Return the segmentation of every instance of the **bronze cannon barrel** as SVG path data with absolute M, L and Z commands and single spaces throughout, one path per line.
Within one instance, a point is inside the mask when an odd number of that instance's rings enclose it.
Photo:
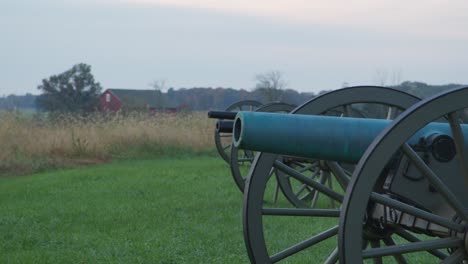
M 240 148 L 257 151 L 309 158 L 338 161 L 352 163 L 357 163 L 365 151 L 372 142 L 392 121 L 379 119 L 349 118 L 342 117 L 264 113 L 256 112 L 239 112 L 234 122 L 233 135 L 233 143 Z M 410 145 L 415 145 L 423 138 L 433 142 L 434 135 L 452 136 L 450 126 L 446 123 L 430 123 L 407 140 Z M 447 145 L 438 145 L 436 151 L 449 153 L 454 151 L 453 142 L 445 140 Z M 461 125 L 466 145 L 468 141 L 468 125 Z

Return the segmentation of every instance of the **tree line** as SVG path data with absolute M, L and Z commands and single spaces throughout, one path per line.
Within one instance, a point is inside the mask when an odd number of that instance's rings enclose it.
M 183 107 L 188 110 L 199 111 L 214 109 L 224 109 L 231 104 L 237 101 L 249 99 L 265 103 L 273 101 L 280 101 L 298 106 L 314 96 L 328 92 L 324 90 L 317 93 L 301 92 L 289 88 L 280 71 L 271 71 L 256 76 L 256 87 L 250 91 L 243 89 L 202 87 L 184 88 L 175 89 L 171 87 L 164 92 L 165 81 L 153 83 L 153 88 L 158 98 L 158 102 L 154 102 L 156 107 Z M 75 112 L 90 112 L 99 110 L 98 97 L 104 91 L 100 84 L 96 82 L 91 72 L 91 66 L 83 63 L 75 65 L 69 70 L 42 80 L 38 88 L 42 93 L 38 96 L 30 94 L 22 95 L 12 95 L 0 97 L 0 109 L 6 110 L 25 109 L 36 109 L 42 111 Z M 404 91 L 417 96 L 423 98 L 442 91 L 462 86 L 461 84 L 431 85 L 421 82 L 406 81 L 390 87 Z
M 251 91 L 228 88 L 194 87 L 192 88 L 182 88 L 178 89 L 170 88 L 165 92 L 162 93 L 163 98 L 162 100 L 166 106 L 175 106 L 186 105 L 188 109 L 197 111 L 213 109 L 224 109 L 229 105 L 234 102 L 247 99 L 256 100 L 267 103 L 267 99 L 262 91 L 257 90 Z M 432 95 L 445 90 L 462 86 L 457 84 L 437 85 L 431 85 L 421 82 L 414 82 L 406 81 L 397 86 L 391 87 L 404 91 L 422 98 Z M 37 104 L 39 96 L 29 94 L 24 95 L 11 95 L 0 97 L 0 109 L 6 110 L 23 109 L 41 109 Z M 311 93 L 299 92 L 292 89 L 280 90 L 281 95 L 280 100 L 291 104 L 298 105 L 315 96 L 328 91 L 323 91 L 316 93 Z

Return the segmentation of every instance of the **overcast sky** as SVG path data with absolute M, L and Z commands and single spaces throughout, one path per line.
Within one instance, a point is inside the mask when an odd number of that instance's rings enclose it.
M 250 89 L 255 86 L 254 75 L 272 70 L 282 71 L 291 88 L 303 91 L 315 91 L 340 88 L 345 81 L 351 85 L 376 84 L 378 72 L 399 73 L 401 80 L 421 81 L 433 84 L 468 83 L 468 1 L 439 1 L 427 0 L 409 1 L 397 0 L 387 1 L 365 0 L 359 1 L 259 0 L 28 0 L 1 0 L 0 8 L 0 95 L 12 94 L 38 93 L 37 87 L 43 78 L 62 72 L 81 62 L 91 64 L 95 78 L 106 88 L 148 89 L 151 82 L 164 79 L 169 87 L 226 87 Z M 393 82 L 389 76 L 387 83 Z

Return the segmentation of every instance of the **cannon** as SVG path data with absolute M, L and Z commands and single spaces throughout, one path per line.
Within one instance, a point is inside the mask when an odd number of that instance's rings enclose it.
M 366 117 L 391 119 L 406 108 L 418 101 L 419 98 L 397 90 L 382 87 L 370 86 L 356 86 L 333 91 L 313 98 L 292 111 L 293 114 L 321 115 L 355 117 Z M 314 207 L 320 199 L 320 193 L 290 176 L 289 174 L 270 166 L 269 175 L 273 175 L 276 180 L 268 183 L 264 191 L 274 196 L 274 201 L 277 200 L 277 188 L 279 187 L 284 197 L 290 203 L 296 207 Z M 333 189 L 332 184 L 335 180 L 327 165 L 319 160 L 310 159 L 306 159 L 299 157 L 288 157 L 283 163 L 288 165 L 291 169 L 301 173 Z M 348 164 L 340 164 L 348 174 L 352 172 L 353 167 Z M 245 182 L 248 170 L 245 170 L 242 183 Z M 336 204 L 333 199 L 328 199 L 334 208 Z M 266 202 L 270 199 L 263 198 Z
M 208 114 L 208 118 L 219 119 L 221 119 L 234 120 L 237 113 L 238 112 L 226 111 L 209 111 Z
M 225 148 L 229 148 L 229 163 L 232 176 L 239 190 L 243 192 L 245 184 L 245 180 L 246 176 L 254 157 L 254 152 L 237 148 L 228 143 Z M 238 112 L 222 111 L 208 111 L 208 118 L 221 118 L 216 124 L 215 135 L 215 139 L 222 137 L 230 138 L 232 133 L 233 121 L 237 113 Z M 279 102 L 273 102 L 260 106 L 255 109 L 251 107 L 254 103 L 250 101 L 243 101 L 237 103 L 239 109 L 246 109 L 250 111 L 263 112 L 288 113 L 293 110 L 296 106 L 290 104 Z M 277 183 L 276 185 L 273 196 L 274 201 L 278 197 L 279 187 Z M 231 107 L 227 109 L 233 109 Z M 239 104 L 242 102 L 242 105 Z
M 393 117 L 405 107 L 419 100 L 418 98 L 402 92 L 382 87 L 368 86 L 360 86 L 342 89 L 321 95 L 310 100 L 297 109 L 298 113 L 305 114 L 320 114 L 336 116 L 344 116 L 365 117 L 368 112 L 369 106 L 374 112 L 383 111 L 382 116 L 387 119 Z M 275 203 L 278 199 L 279 190 L 287 200 L 296 207 L 313 207 L 319 199 L 319 193 L 290 177 L 286 174 L 273 168 L 270 173 L 276 181 L 269 183 L 269 192 Z M 243 192 L 250 165 L 254 157 L 253 152 L 231 147 L 230 164 L 231 173 L 240 191 Z M 332 183 L 331 174 L 321 166 L 318 161 L 308 159 L 289 157 L 288 164 L 304 174 L 308 174 L 312 177 L 317 176 L 318 180 L 324 184 L 328 184 L 332 189 Z M 233 112 L 209 112 L 209 116 L 214 117 L 225 117 L 230 119 L 217 121 L 217 132 L 231 132 L 232 123 L 231 121 Z M 259 112 L 288 112 L 293 109 L 290 105 L 279 103 L 271 103 L 258 108 L 254 111 Z M 330 198 L 330 202 L 334 205 L 334 201 Z M 397 102 L 399 103 L 393 104 L 387 102 Z M 346 166 L 349 172 L 349 166 Z
M 419 101 L 419 98 L 403 92 L 387 88 L 375 86 L 357 86 L 337 90 L 320 95 L 309 100 L 292 111 L 292 114 L 319 115 L 351 117 L 391 119 L 398 115 L 403 110 Z M 278 184 L 287 201 L 296 207 L 310 208 L 316 206 L 320 199 L 320 192 L 316 192 L 315 189 L 297 180 L 288 173 L 276 169 L 272 164 L 264 166 L 269 174 L 275 174 L 277 179 Z M 331 189 L 335 188 L 340 189 L 340 186 L 332 186 L 332 182 L 336 182 L 335 176 L 328 165 L 320 160 L 288 157 L 277 161 L 289 167 L 290 171 L 298 172 L 307 177 L 316 181 L 322 185 L 326 185 Z M 333 163 L 333 168 L 338 168 L 347 174 L 351 174 L 354 166 L 347 164 L 343 164 Z M 266 189 L 272 189 L 270 182 L 267 187 L 263 188 L 263 192 L 271 196 L 272 191 Z M 329 199 L 333 208 L 337 205 L 333 199 Z M 259 162 L 255 162 L 251 167 L 260 166 Z
M 365 117 L 366 110 L 359 104 L 366 103 L 374 104 L 372 107 L 374 112 L 376 107 L 384 109 L 384 118 L 391 118 L 402 109 L 386 102 L 389 101 L 397 101 L 406 106 L 418 100 L 417 98 L 404 93 L 395 91 L 387 88 L 371 86 L 361 86 L 359 87 L 352 87 L 324 94 L 313 99 L 302 105 L 297 111 L 303 114 L 322 114 L 338 116 L 348 116 Z M 220 137 L 227 139 L 231 138 L 232 120 L 237 112 L 217 111 L 209 111 L 208 116 L 212 118 L 225 118 L 224 120 L 220 120 L 216 123 L 215 140 L 219 153 L 229 153 L 231 174 L 241 192 L 243 192 L 248 172 L 254 155 L 252 151 L 237 150 L 237 148 L 232 148 L 229 143 L 225 143 L 225 151 L 221 151 Z M 276 181 L 269 185 L 274 185 L 269 188 L 275 202 L 278 198 L 278 191 L 280 191 L 289 202 L 298 207 L 303 207 L 314 206 L 318 199 L 319 193 L 294 180 L 286 175 L 278 178 L 278 174 L 284 174 L 283 172 L 273 169 L 270 174 L 275 175 Z M 327 171 L 323 170 L 317 161 L 294 158 L 290 158 L 288 163 L 303 173 L 318 176 L 320 181 L 325 184 L 332 185 L 331 174 Z M 290 105 L 279 103 L 271 103 L 255 109 L 254 111 L 269 112 L 287 112 L 293 109 Z M 248 107 L 242 106 L 234 109 L 243 109 L 252 110 L 252 106 Z M 235 151 L 235 155 L 230 154 Z M 333 205 L 334 200 L 330 200 Z M 379 92 L 380 96 L 375 93 Z M 317 113 L 318 110 L 322 111 Z
M 339 263 L 363 263 L 365 259 L 372 259 L 376 264 L 394 260 L 398 263 L 441 261 L 445 263 L 459 263 L 466 259 L 466 241 L 468 195 L 465 194 L 468 182 L 465 153 L 468 131 L 468 126 L 461 124 L 459 110 L 468 106 L 468 88 L 448 92 L 415 104 L 399 107 L 403 109 L 411 107 L 393 121 L 370 119 L 291 115 L 285 116 L 259 113 L 251 114 L 239 113 L 234 126 L 234 142 L 237 146 L 271 153 L 261 153 L 255 159 L 245 191 L 243 215 L 244 237 L 250 259 L 254 263 L 274 263 L 287 258 L 292 261 L 305 262 L 300 258 L 310 252 L 322 252 L 322 256 L 313 255 L 313 262 Z M 264 206 L 263 199 L 266 183 L 272 168 L 280 170 L 323 195 L 343 204 L 341 208 L 291 208 L 284 204 L 279 207 Z M 334 181 L 342 187 L 342 191 L 337 191 L 289 166 L 288 159 L 298 157 L 318 159 L 324 168 L 334 175 Z M 284 246 L 277 242 L 283 238 L 297 236 L 298 243 Z M 345 163 L 356 164 L 352 177 L 344 168 Z M 332 238 L 338 236 L 338 247 Z
M 246 178 L 251 165 L 254 158 L 255 153 L 241 148 L 237 148 L 237 146 L 233 145 L 231 147 L 230 166 L 231 174 L 237 186 L 241 192 L 244 192 Z M 279 113 L 283 114 L 288 113 L 293 110 L 296 106 L 290 104 L 279 102 L 274 102 L 261 106 L 253 112 L 258 113 Z M 273 195 L 273 201 L 275 202 L 277 199 L 279 191 L 279 185 L 276 183 Z M 219 128 L 231 127 L 231 134 L 232 130 L 234 121 L 229 121 L 233 123 L 224 124 L 216 123 L 219 124 Z
M 282 157 L 261 152 L 254 160 L 244 194 L 244 207 L 243 214 L 244 236 L 247 249 L 251 261 L 257 263 L 264 263 L 275 262 L 295 253 L 290 250 L 286 251 L 291 245 L 278 243 L 285 237 L 295 233 L 301 228 L 287 229 L 288 224 L 278 229 L 278 223 L 289 222 L 290 217 L 294 222 L 297 217 L 280 214 L 264 214 L 263 209 L 268 213 L 272 206 L 264 203 L 265 195 L 271 195 L 271 186 L 269 182 L 271 171 L 276 171 L 277 180 L 288 203 L 278 203 L 276 207 L 285 208 L 327 208 L 332 207 L 332 214 L 336 214 L 340 203 L 319 191 L 325 188 L 340 193 L 344 193 L 344 188 L 339 183 L 340 176 L 339 172 L 349 177 L 354 169 L 353 165 L 335 162 L 300 158 Z M 398 90 L 373 86 L 356 86 L 332 91 L 313 98 L 309 100 L 291 112 L 293 114 L 318 115 L 349 117 L 391 119 L 421 99 Z M 321 223 L 322 227 L 336 222 L 337 215 L 334 219 L 314 219 L 314 222 L 327 221 Z M 297 174 L 314 182 L 315 187 L 298 180 Z M 316 262 L 326 260 L 318 258 Z M 327 246 L 323 251 L 328 251 Z
M 263 104 L 259 102 L 252 100 L 243 100 L 234 103 L 230 105 L 223 111 L 208 111 L 208 117 L 215 119 L 221 119 L 217 122 L 224 122 L 224 120 L 233 120 L 238 111 L 254 111 Z M 221 131 L 215 128 L 214 135 L 214 139 L 216 148 L 220 156 L 228 163 L 230 162 L 231 138 L 231 132 L 228 130 Z
M 232 132 L 234 121 L 228 120 L 219 120 L 216 124 L 216 132 L 219 133 L 232 133 Z

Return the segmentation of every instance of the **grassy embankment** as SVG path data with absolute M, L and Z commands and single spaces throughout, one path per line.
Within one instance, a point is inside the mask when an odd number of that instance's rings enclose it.
M 67 115 L 54 118 L 46 118 L 42 115 L 37 116 L 0 112 L 0 144 L 2 151 L 0 151 L 0 175 L 13 175 L 26 174 L 54 168 L 59 168 L 108 162 L 113 159 L 137 159 L 153 157 L 174 156 L 214 153 L 212 133 L 213 133 L 214 122 L 206 118 L 205 113 L 180 114 L 176 115 L 162 114 L 157 115 L 137 114 L 104 116 L 100 115 L 91 116 L 85 119 Z

